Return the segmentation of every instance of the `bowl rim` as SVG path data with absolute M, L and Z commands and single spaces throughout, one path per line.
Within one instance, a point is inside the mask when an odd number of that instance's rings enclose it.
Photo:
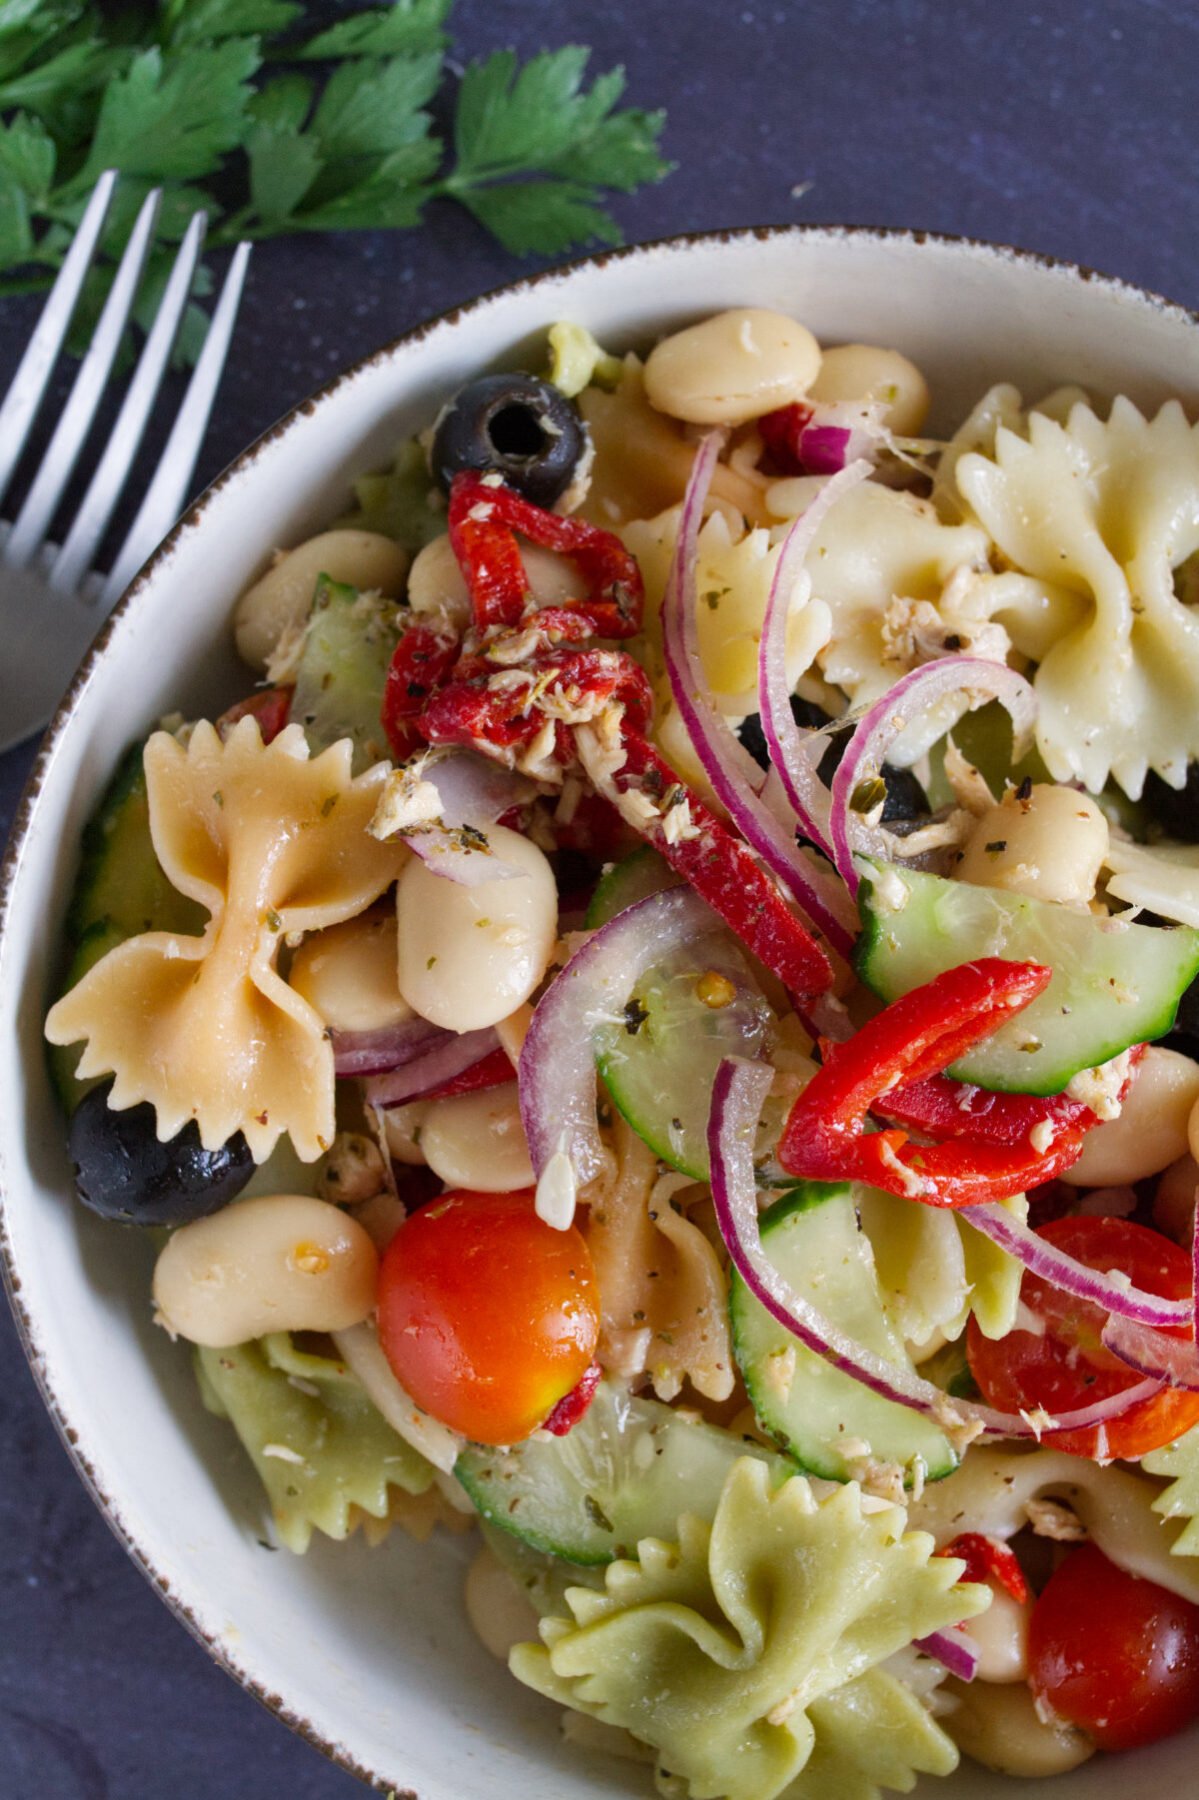
M 215 496 L 253 464 L 260 450 L 294 428 L 345 384 L 444 326 L 451 326 L 504 297 L 523 294 L 579 270 L 603 268 L 652 253 L 789 238 L 800 244 L 821 240 L 866 240 L 882 245 L 930 246 L 990 260 L 1042 269 L 1125 296 L 1156 311 L 1199 326 L 1199 311 L 1130 281 L 1067 258 L 964 234 L 864 224 L 797 223 L 738 227 L 671 234 L 573 258 L 495 286 L 430 316 L 337 371 L 270 424 L 221 470 L 183 513 L 134 577 L 91 641 L 44 734 L 18 801 L 0 869 L 0 948 L 33 817 L 59 743 L 120 619 L 169 558 L 178 540 L 200 525 Z M 33 1317 L 20 1298 L 22 1283 L 7 1225 L 5 1194 L 0 1185 L 0 1271 L 19 1340 L 42 1401 L 79 1478 L 118 1542 L 175 1618 L 236 1684 L 323 1756 L 378 1791 L 386 1790 L 397 1800 L 422 1800 L 413 1790 L 360 1763 L 343 1744 L 330 1741 L 279 1694 L 270 1692 L 229 1646 L 204 1629 L 184 1595 L 177 1593 L 126 1525 L 118 1502 L 107 1494 L 56 1391 Z

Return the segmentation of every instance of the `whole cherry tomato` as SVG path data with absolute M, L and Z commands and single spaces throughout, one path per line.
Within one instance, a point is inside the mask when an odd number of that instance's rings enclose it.
M 1035 1696 L 1062 1718 L 1086 1731 L 1103 1750 L 1118 1751 L 1151 1743 L 1192 1723 L 1199 1714 L 1199 1608 L 1156 1584 L 1121 1571 L 1090 1543 L 1071 1552 L 1052 1576 L 1034 1607 L 1029 1632 L 1030 1684 Z
M 1070 1411 L 1107 1398 L 1137 1383 L 1142 1377 L 1101 1345 L 1100 1336 L 1106 1316 L 1101 1308 L 1069 1295 L 1026 1271 L 1021 1285 L 1021 1301 L 1046 1327 L 1042 1334 L 1019 1328 L 996 1340 L 986 1339 L 972 1316 L 966 1343 L 970 1368 L 987 1402 L 1004 1410 L 1044 1408 L 1050 1415 Z M 1158 1233 L 1127 1220 L 1108 1217 L 1074 1216 L 1055 1220 L 1040 1227 L 1038 1235 L 1096 1271 L 1124 1270 L 1135 1287 L 1166 1297 L 1182 1299 L 1191 1295 L 1191 1258 L 1179 1246 Z M 1096 1458 L 1138 1458 L 1175 1439 L 1199 1421 L 1199 1393 L 1167 1388 L 1103 1425 L 1081 1430 L 1045 1433 L 1043 1441 L 1071 1454 Z
M 420 1407 L 470 1440 L 508 1445 L 529 1436 L 575 1386 L 591 1364 L 599 1332 L 599 1296 L 587 1242 L 574 1226 L 562 1232 L 544 1223 L 535 1212 L 533 1190 L 501 1194 L 454 1190 L 429 1203 L 402 1224 L 385 1254 L 380 1275 L 378 1315 L 380 1341 L 397 1378 Z

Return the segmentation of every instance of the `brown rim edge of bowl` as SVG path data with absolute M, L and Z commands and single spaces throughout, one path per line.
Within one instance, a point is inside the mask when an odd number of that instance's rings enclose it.
M 190 505 L 130 583 L 87 650 L 42 739 L 18 804 L 0 871 L 0 946 L 31 820 L 58 742 L 123 612 L 154 577 L 182 535 L 198 526 L 215 495 L 255 460 L 260 451 L 290 429 L 298 418 L 310 414 L 339 388 L 398 350 L 418 344 L 441 326 L 452 325 L 505 296 L 525 293 L 584 267 L 601 268 L 653 251 L 792 237 L 799 243 L 821 238 L 859 238 L 978 251 L 1002 261 L 1016 261 L 1111 288 L 1155 309 L 1199 324 L 1199 312 L 1121 278 L 1053 255 L 968 236 L 906 228 L 826 224 L 782 224 L 685 233 L 641 242 L 571 260 L 503 284 L 427 318 L 346 367 L 294 405 L 229 463 Z M 400 1800 L 421 1800 L 415 1792 L 356 1762 L 347 1749 L 324 1738 L 308 1719 L 291 1711 L 280 1694 L 270 1693 L 200 1621 L 143 1552 L 124 1522 L 117 1504 L 105 1493 L 52 1386 L 32 1320 L 20 1298 L 21 1283 L 6 1225 L 3 1190 L 0 1184 L 0 1268 L 21 1344 L 43 1401 L 71 1461 L 105 1521 L 136 1566 L 176 1618 L 222 1669 L 246 1692 L 326 1758 L 367 1784 Z

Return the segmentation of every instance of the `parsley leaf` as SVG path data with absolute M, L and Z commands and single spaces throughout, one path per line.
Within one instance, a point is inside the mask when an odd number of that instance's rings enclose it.
M 218 44 L 193 49 L 185 55 L 165 55 L 157 47 L 144 51 L 106 88 L 89 154 L 77 182 L 90 185 L 110 166 L 124 173 L 183 180 L 216 171 L 224 154 L 242 142 L 251 90 L 249 83 L 261 60 L 254 39 L 230 39 Z
M 620 230 L 601 206 L 603 187 L 625 190 L 663 178 L 672 167 L 656 151 L 665 115 L 632 110 L 612 113 L 626 86 L 622 68 L 599 77 L 588 92 L 581 89 L 589 53 L 585 47 L 570 46 L 535 57 L 521 69 L 512 51 L 501 51 L 465 71 L 459 93 L 454 136 L 456 162 L 442 189 L 459 200 L 513 252 L 552 255 L 593 239 L 610 244 L 621 242 Z M 528 171 L 537 171 L 536 180 L 516 180 Z
M 370 9 L 335 25 L 290 54 L 306 60 L 388 56 L 394 54 L 410 54 L 444 49 L 448 38 L 442 28 L 450 11 L 451 0 L 397 0 L 390 8 Z
M 0 0 L 0 293 L 34 290 L 51 282 L 98 175 L 110 166 L 121 173 L 97 263 L 90 275 L 71 341 L 85 341 L 142 200 L 155 185 L 163 190 L 157 240 L 134 316 L 148 323 L 169 264 L 169 245 L 181 236 L 194 209 L 208 211 L 210 246 L 291 232 L 412 227 L 434 201 L 457 203 L 516 254 L 556 255 L 579 245 L 621 241 L 604 196 L 663 178 L 670 166 L 657 151 L 664 115 L 620 106 L 626 82 L 619 67 L 585 84 L 589 51 L 579 45 L 542 53 L 521 64 L 512 50 L 499 50 L 451 81 L 446 57 L 451 0 L 404 0 L 347 8 L 348 16 L 310 37 L 302 29 L 308 10 L 300 0 L 127 0 Z M 194 355 L 202 317 L 193 306 L 184 334 L 185 352 Z M 450 120 L 448 146 L 437 123 L 443 114 Z

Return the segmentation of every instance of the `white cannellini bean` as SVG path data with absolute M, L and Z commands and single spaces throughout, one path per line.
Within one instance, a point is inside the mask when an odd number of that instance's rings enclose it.
M 519 1110 L 516 1081 L 492 1089 L 429 1102 L 421 1130 L 420 1148 L 428 1165 L 448 1187 L 461 1187 L 486 1192 L 508 1193 L 533 1185 L 535 1180 Z
M 506 827 L 488 826 L 486 835 L 497 858 L 520 871 L 518 876 L 466 886 L 437 876 L 415 857 L 402 872 L 397 889 L 400 991 L 414 1011 L 436 1024 L 460 1033 L 497 1024 L 528 998 L 542 979 L 551 957 L 557 934 L 557 891 L 551 867 L 544 853 L 526 838 Z
M 158 1320 L 171 1334 L 208 1347 L 229 1347 L 274 1331 L 341 1330 L 366 1318 L 375 1305 L 379 1255 L 365 1229 L 333 1205 L 307 1196 L 273 1195 L 238 1203 L 175 1230 L 158 1258 L 152 1285 Z
M 884 405 L 883 422 L 899 436 L 914 436 L 924 423 L 930 403 L 929 389 L 921 370 L 899 351 L 881 346 L 853 343 L 824 349 L 819 372 L 806 397 L 815 402 L 834 403 L 866 399 Z
M 1199 1064 L 1177 1052 L 1151 1045 L 1144 1052 L 1118 1117 L 1094 1127 L 1086 1136 L 1082 1157 L 1063 1173 L 1062 1179 L 1077 1187 L 1106 1187 L 1129 1184 L 1162 1171 L 1188 1150 L 1188 1127 L 1199 1099 Z M 1196 1136 L 1189 1140 L 1193 1152 Z
M 512 1648 L 518 1643 L 536 1641 L 538 1636 L 538 1617 L 530 1601 L 520 1588 L 514 1576 L 501 1564 L 487 1545 L 483 1545 L 469 1567 L 465 1583 L 465 1604 L 468 1618 L 479 1639 L 491 1654 L 506 1664 Z
M 294 955 L 288 979 L 291 987 L 310 1003 L 327 1025 L 338 1031 L 370 1031 L 400 1024 L 414 1016 L 399 990 L 394 918 L 389 910 L 368 914 L 308 935 Z
M 985 1682 L 1003 1684 L 1026 1680 L 1028 1669 L 1028 1634 L 1032 1608 L 1032 1601 L 1021 1603 L 1005 1590 L 993 1586 L 991 1606 L 968 1622 L 967 1629 L 979 1652 L 977 1678 Z
M 645 392 L 654 408 L 686 422 L 709 425 L 742 423 L 800 399 L 808 392 L 820 368 L 821 350 L 809 329 L 784 314 L 763 309 L 745 308 L 720 313 L 660 341 L 644 365 Z
M 1079 1730 L 1062 1722 L 1045 1724 L 1037 1714 L 1031 1691 L 1025 1682 L 1003 1685 L 978 1681 L 966 1685 L 951 1677 L 942 1690 L 958 1704 L 939 1717 L 939 1722 L 965 1753 L 995 1771 L 1012 1776 L 1033 1777 L 1062 1774 L 1086 1761 L 1096 1751 L 1093 1741 Z
M 393 1161 L 412 1166 L 424 1166 L 425 1159 L 421 1145 L 423 1125 L 430 1102 L 419 1100 L 393 1107 L 377 1109 L 386 1147 Z
M 408 553 L 391 538 L 369 531 L 342 529 L 320 533 L 285 553 L 240 597 L 233 619 L 238 652 L 251 667 L 262 670 L 286 631 L 302 625 L 311 610 L 316 581 L 322 573 L 336 581 L 398 597 L 408 568 Z
M 447 533 L 428 542 L 415 557 L 408 577 L 407 596 L 412 612 L 444 616 L 461 631 L 470 623 L 472 614 L 468 589 Z M 571 560 L 539 546 L 522 542 L 520 549 L 530 591 L 539 607 L 555 605 L 581 594 L 582 586 L 578 569 Z
M 1199 1196 L 1199 1162 L 1188 1152 L 1168 1167 L 1159 1178 L 1153 1204 L 1153 1221 L 1156 1228 L 1189 1251 L 1195 1226 L 1197 1200 Z M 1188 1121 L 1188 1132 L 1193 1138 L 1199 1135 Z
M 1110 843 L 1107 819 L 1092 798 L 1073 789 L 1049 784 L 1036 784 L 1025 799 L 1016 790 L 979 818 L 954 873 L 957 879 L 1062 903 L 1085 904 L 1094 895 L 1097 878 Z

